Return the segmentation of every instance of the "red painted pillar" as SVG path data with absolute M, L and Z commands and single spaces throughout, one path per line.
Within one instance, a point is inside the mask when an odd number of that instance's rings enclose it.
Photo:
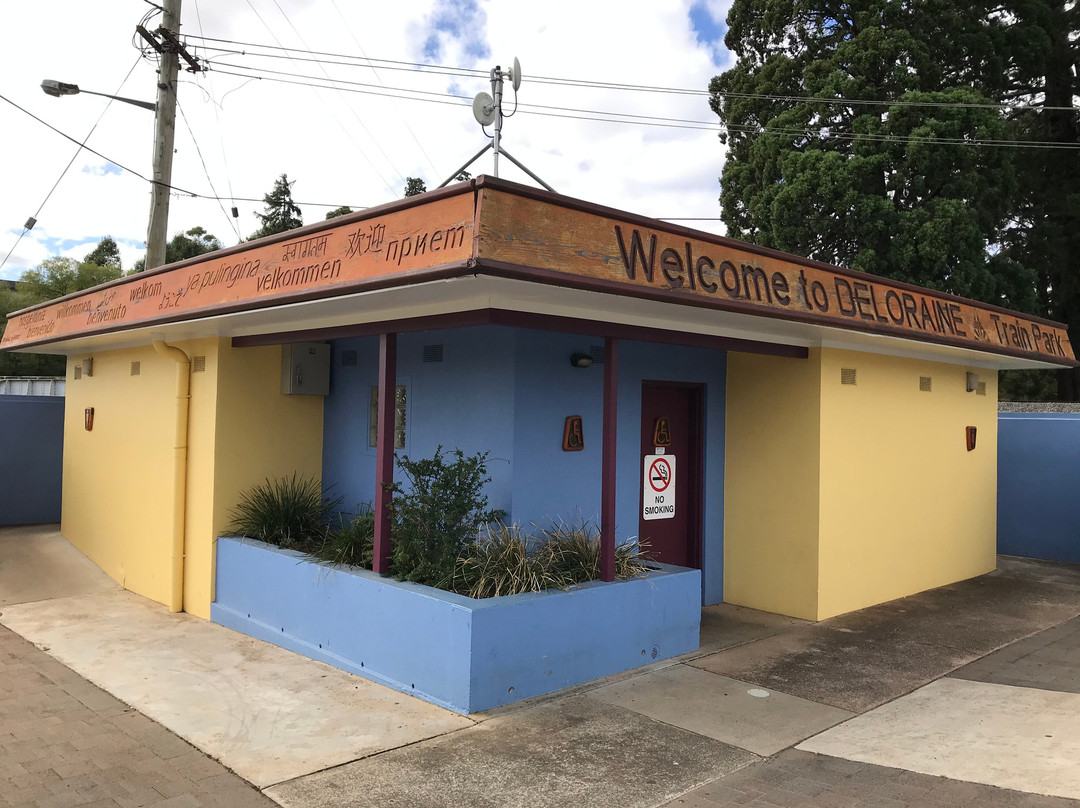
M 618 376 L 618 339 L 609 337 L 605 339 L 603 397 L 601 500 L 601 579 L 609 583 L 615 580 L 615 529 L 616 507 L 616 460 Z
M 376 573 L 388 574 L 392 547 L 389 509 L 391 494 L 384 489 L 384 483 L 391 484 L 394 478 L 394 447 L 396 384 L 396 333 L 380 334 L 377 441 L 376 462 L 376 488 L 374 502 L 374 551 L 373 568 Z

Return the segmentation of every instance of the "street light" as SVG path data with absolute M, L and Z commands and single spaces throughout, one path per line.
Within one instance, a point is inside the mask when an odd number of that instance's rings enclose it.
M 156 111 L 156 103 L 143 101 L 81 89 L 77 84 L 66 83 L 55 80 L 43 80 L 40 85 L 42 90 L 48 95 L 55 97 L 84 93 L 109 98 L 146 109 L 150 111 Z

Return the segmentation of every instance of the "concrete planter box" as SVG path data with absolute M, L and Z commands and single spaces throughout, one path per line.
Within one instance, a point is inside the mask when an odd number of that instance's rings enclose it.
M 614 583 L 590 582 L 565 591 L 558 590 L 478 600 L 420 585 L 400 582 L 364 570 L 323 566 L 298 553 L 246 539 L 224 538 L 217 541 L 216 599 L 211 608 L 212 621 L 464 714 L 485 710 L 689 652 L 698 649 L 701 600 L 700 571 L 666 566 L 638 579 Z

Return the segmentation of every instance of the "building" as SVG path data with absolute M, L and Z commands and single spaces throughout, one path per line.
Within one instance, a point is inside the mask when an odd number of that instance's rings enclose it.
M 606 545 L 639 534 L 665 562 L 701 570 L 701 604 L 725 602 L 816 620 L 985 573 L 995 567 L 997 370 L 1076 365 L 1073 350 L 1062 325 L 486 177 L 117 281 L 14 314 L 0 347 L 68 355 L 62 533 L 126 588 L 208 619 L 215 596 L 215 544 L 241 491 L 269 477 L 314 473 L 352 503 L 371 502 L 393 468 L 388 443 L 412 456 L 428 455 L 438 446 L 491 453 L 491 503 L 521 525 L 556 518 L 600 521 Z

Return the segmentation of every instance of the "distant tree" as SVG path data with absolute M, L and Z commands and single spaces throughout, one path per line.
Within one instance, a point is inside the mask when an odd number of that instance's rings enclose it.
M 472 175 L 467 170 L 463 170 L 457 174 L 454 179 L 457 181 L 467 181 L 471 179 Z
M 427 191 L 426 185 L 422 178 L 408 177 L 406 181 L 404 196 L 409 197 L 421 194 Z
M 345 215 L 353 212 L 350 206 L 345 205 L 328 212 L 325 217 L 327 220 Z
M 262 225 L 259 229 L 252 234 L 248 239 L 254 239 L 287 231 L 298 227 L 303 224 L 301 211 L 292 198 L 291 186 L 295 183 L 288 182 L 287 175 L 283 173 L 275 182 L 273 190 L 264 196 L 265 209 L 264 213 L 255 213 Z
M 79 263 L 70 258 L 54 257 L 44 260 L 39 267 L 25 271 L 13 291 L 5 287 L 0 287 L 0 316 L 3 320 L 0 337 L 7 323 L 7 315 L 11 312 L 82 290 L 121 277 L 123 273 L 118 266 L 103 266 L 88 262 Z M 63 356 L 2 352 L 0 356 L 0 376 L 58 376 L 64 374 L 66 362 Z
M 83 259 L 85 263 L 92 263 L 102 267 L 114 267 L 118 269 L 122 269 L 122 261 L 119 248 L 112 236 L 106 235 L 100 241 L 96 247 L 89 253 Z
M 199 225 L 184 232 L 175 234 L 166 245 L 166 264 L 190 259 L 220 249 L 225 245 Z M 145 258 L 141 258 L 135 262 L 132 272 L 142 272 L 145 268 Z

